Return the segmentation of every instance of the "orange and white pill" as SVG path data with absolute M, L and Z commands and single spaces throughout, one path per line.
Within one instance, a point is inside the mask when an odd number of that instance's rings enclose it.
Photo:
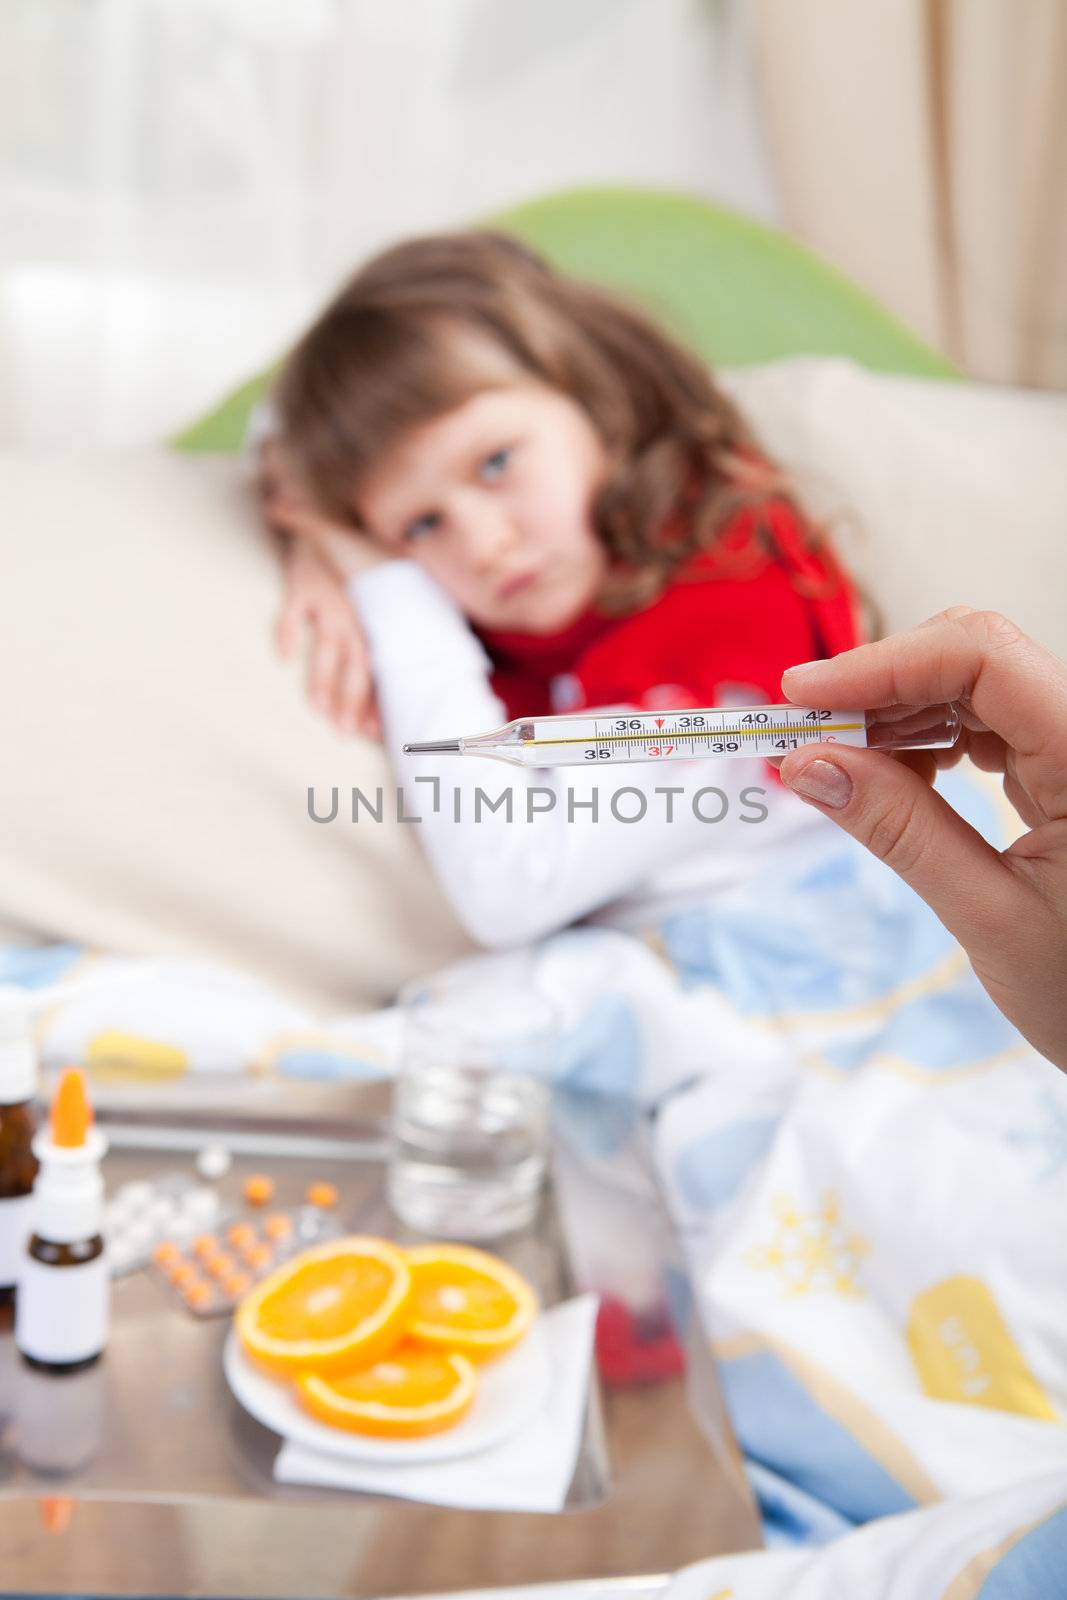
M 291 1218 L 283 1213 L 274 1213 L 266 1218 L 263 1225 L 263 1230 L 269 1239 L 276 1241 L 280 1241 L 291 1237 L 294 1231 L 294 1226 Z
M 305 1192 L 305 1201 L 309 1204 L 321 1209 L 332 1209 L 337 1206 L 339 1199 L 339 1193 L 337 1187 L 331 1183 L 324 1181 L 317 1181 L 309 1185 Z

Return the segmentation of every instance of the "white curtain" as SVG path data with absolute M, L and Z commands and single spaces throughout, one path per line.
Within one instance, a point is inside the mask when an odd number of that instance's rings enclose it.
M 759 87 L 787 226 L 858 279 L 975 376 L 1025 385 L 1067 388 L 1067 4 L 1062 0 L 862 0 L 755 0 Z

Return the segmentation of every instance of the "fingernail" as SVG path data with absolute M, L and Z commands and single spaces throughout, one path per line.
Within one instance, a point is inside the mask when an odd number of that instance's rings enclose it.
M 817 759 L 804 767 L 796 777 L 786 779 L 787 786 L 791 788 L 803 798 L 836 809 L 844 808 L 852 798 L 852 783 L 847 773 L 827 760 Z
M 783 678 L 794 672 L 801 671 L 813 666 L 821 664 L 818 660 L 811 660 L 801 663 L 796 663 L 784 670 Z

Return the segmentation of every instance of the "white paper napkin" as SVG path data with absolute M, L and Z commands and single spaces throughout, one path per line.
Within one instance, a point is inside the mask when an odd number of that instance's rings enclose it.
M 541 1318 L 551 1366 L 551 1389 L 543 1411 L 511 1437 L 475 1455 L 430 1464 L 386 1465 L 343 1460 L 286 1439 L 274 1463 L 274 1477 L 277 1482 L 381 1493 L 442 1505 L 483 1510 L 554 1512 L 561 1510 L 572 1478 L 581 1441 L 593 1347 L 598 1297 L 589 1293 L 550 1309 Z

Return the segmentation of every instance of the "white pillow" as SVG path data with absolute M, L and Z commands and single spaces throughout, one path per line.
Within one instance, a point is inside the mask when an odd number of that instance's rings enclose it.
M 804 359 L 721 373 L 723 385 L 752 419 L 764 444 L 794 475 L 801 500 L 816 515 L 828 519 L 841 552 L 880 607 L 886 632 L 910 626 L 948 605 L 959 603 L 999 610 L 1061 656 L 1067 652 L 1067 396 L 875 374 L 846 361 Z
M 0 593 L 0 738 L 5 778 L 0 790 L 0 921 L 9 937 L 69 939 L 122 952 L 192 955 L 246 970 L 306 1004 L 332 1011 L 381 1004 L 404 979 L 469 949 L 417 847 L 417 825 L 346 821 L 349 786 L 392 791 L 380 746 L 340 736 L 305 703 L 300 668 L 282 665 L 273 652 L 272 629 L 280 598 L 279 563 L 258 529 L 236 460 L 149 450 L 97 455 L 0 456 L 5 561 Z M 324 826 L 309 820 L 306 790 L 313 783 L 322 802 L 335 784 L 341 789 L 338 821 Z

